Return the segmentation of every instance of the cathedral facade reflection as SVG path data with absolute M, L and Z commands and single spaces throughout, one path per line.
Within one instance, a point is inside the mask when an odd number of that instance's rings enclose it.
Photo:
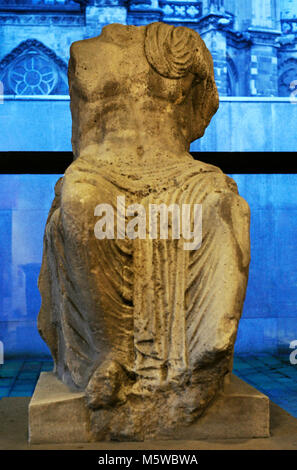
M 142 25 L 155 21 L 163 21 L 171 24 L 188 26 L 196 30 L 202 37 L 211 51 L 214 59 L 216 80 L 221 96 L 288 97 L 293 96 L 297 83 L 297 0 L 88 0 L 0 0 L 0 18 L 2 39 L 0 49 L 0 77 L 5 95 L 63 95 L 68 94 L 66 73 L 70 44 L 74 41 L 98 35 L 105 24 L 116 22 L 124 24 Z

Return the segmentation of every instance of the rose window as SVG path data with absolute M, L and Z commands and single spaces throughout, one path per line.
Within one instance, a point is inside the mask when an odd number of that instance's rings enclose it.
M 16 95 L 48 95 L 52 92 L 56 85 L 58 80 L 58 75 L 57 71 L 50 60 L 36 53 L 32 53 L 20 58 L 9 72 L 9 85 Z

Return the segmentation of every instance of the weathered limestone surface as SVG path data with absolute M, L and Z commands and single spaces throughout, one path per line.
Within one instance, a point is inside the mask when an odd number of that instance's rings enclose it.
M 75 159 L 56 186 L 56 194 L 45 229 L 43 262 L 39 280 L 42 303 L 38 321 L 39 332 L 50 347 L 55 363 L 55 375 L 75 392 L 84 393 L 90 416 L 90 429 L 95 439 L 145 439 L 176 430 L 182 425 L 194 423 L 216 397 L 232 367 L 233 348 L 245 295 L 250 257 L 249 234 L 249 206 L 238 194 L 236 184 L 218 168 L 193 159 L 188 152 L 190 142 L 202 136 L 218 106 L 218 95 L 214 79 L 212 57 L 197 33 L 187 28 L 154 23 L 139 27 L 114 24 L 104 27 L 100 36 L 72 44 L 69 66 L 69 78 L 73 124 L 72 142 Z M 202 247 L 191 251 L 184 249 L 185 238 L 173 239 L 170 225 L 167 239 L 136 238 L 132 240 L 115 232 L 115 238 L 96 239 L 93 228 L 98 219 L 93 212 L 97 204 L 109 204 L 116 210 L 118 196 L 124 196 L 126 205 L 139 204 L 147 211 L 150 204 L 203 204 Z
M 260 392 L 238 378 L 232 374 L 230 383 L 225 385 L 219 393 L 205 414 L 193 424 L 187 425 L 181 424 L 178 429 L 159 428 L 154 437 L 160 440 L 168 440 L 235 439 L 269 437 L 269 399 Z M 29 407 L 29 444 L 52 443 L 88 442 L 97 440 L 96 434 L 92 434 L 91 425 L 91 414 L 86 402 L 84 392 L 71 392 L 53 373 L 43 372 L 40 377 Z

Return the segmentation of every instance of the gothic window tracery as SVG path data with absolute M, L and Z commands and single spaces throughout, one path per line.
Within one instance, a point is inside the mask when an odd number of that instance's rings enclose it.
M 34 40 L 27 40 L 16 48 L 1 61 L 0 66 L 0 78 L 3 83 L 4 92 L 7 96 L 9 94 L 20 95 L 35 95 L 68 94 L 67 73 L 67 66 L 54 52 L 38 41 Z
M 227 58 L 227 96 L 237 96 L 238 94 L 238 72 L 233 60 L 231 58 L 228 53 Z
M 287 97 L 291 96 L 292 92 L 297 84 L 297 59 L 291 58 L 293 59 L 289 59 L 283 63 L 280 69 L 279 80 L 278 84 L 279 96 L 283 97 Z
M 9 85 L 16 95 L 28 94 L 30 95 L 43 94 L 47 95 L 51 93 L 57 83 L 58 77 L 58 73 L 47 58 L 43 57 L 37 53 L 33 52 L 25 55 L 18 60 L 14 66 L 9 69 L 8 76 Z

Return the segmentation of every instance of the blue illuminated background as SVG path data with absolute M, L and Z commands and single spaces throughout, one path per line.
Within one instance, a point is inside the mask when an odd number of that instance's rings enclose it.
M 71 151 L 71 123 L 67 82 L 67 65 L 70 45 L 73 41 L 98 35 L 105 23 L 116 22 L 138 25 L 160 20 L 173 24 L 189 26 L 200 33 L 213 54 L 216 80 L 220 95 L 220 109 L 202 139 L 192 144 L 192 151 L 261 151 L 259 158 L 266 160 L 268 169 L 274 151 L 295 151 L 297 147 L 296 119 L 297 99 L 297 0 L 141 0 L 94 0 L 77 2 L 70 0 L 0 0 L 0 76 L 2 91 L 0 110 L 0 151 Z M 235 349 L 239 353 L 282 352 L 289 353 L 289 343 L 297 338 L 297 272 L 296 265 L 297 243 L 297 175 L 247 174 L 232 175 L 238 184 L 240 193 L 250 204 L 252 214 L 251 229 L 252 257 L 247 295 Z M 6 355 L 48 355 L 49 351 L 37 333 L 36 319 L 40 303 L 37 281 L 41 263 L 43 230 L 54 193 L 53 188 L 60 175 L 2 175 L 0 177 L 0 339 L 4 342 Z M 239 158 L 247 159 L 248 155 L 243 152 Z
M 244 311 L 240 324 L 236 346 L 237 353 L 266 352 L 289 352 L 289 343 L 297 337 L 297 271 L 296 266 L 297 242 L 297 196 L 296 191 L 297 175 L 237 175 L 232 175 L 238 185 L 240 193 L 250 204 L 252 217 L 251 222 L 251 257 L 250 274 Z M 0 175 L 0 304 L 1 314 L 0 339 L 4 340 L 6 355 L 37 355 L 48 354 L 48 350 L 38 333 L 36 326 L 36 319 L 40 303 L 37 281 L 41 263 L 43 231 L 54 192 L 54 185 L 60 175 Z
M 1 128 L 0 151 L 35 151 L 71 151 L 71 125 L 67 79 L 67 67 L 70 45 L 74 41 L 98 35 L 105 24 L 115 22 L 138 25 L 161 20 L 172 24 L 189 26 L 199 32 L 212 53 L 216 80 L 221 100 L 220 109 L 202 139 L 192 144 L 192 151 L 295 151 L 297 142 L 295 128 L 297 96 L 297 0 L 36 0 L 0 0 L 0 94 L 4 94 L 0 108 L 0 120 Z

